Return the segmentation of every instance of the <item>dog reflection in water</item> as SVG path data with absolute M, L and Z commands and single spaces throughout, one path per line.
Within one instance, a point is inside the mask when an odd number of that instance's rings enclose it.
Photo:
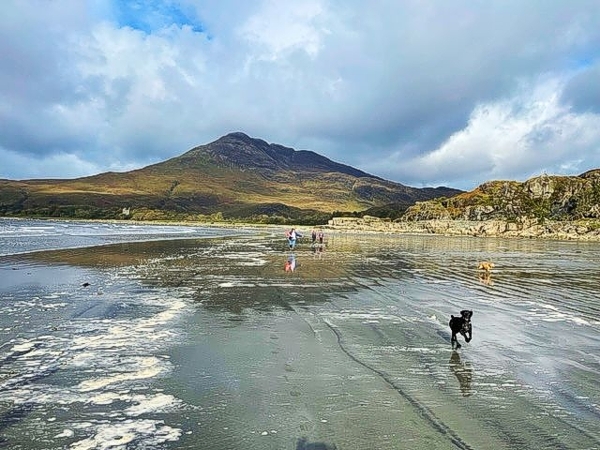
M 471 386 L 473 373 L 470 364 L 466 364 L 461 361 L 459 353 L 457 351 L 453 351 L 449 361 L 449 366 L 451 371 L 459 382 L 461 392 L 464 397 L 470 396 L 472 393 Z
M 478 275 L 479 279 L 483 284 L 488 285 L 493 285 L 492 277 L 491 276 L 491 272 L 483 271 L 479 272 Z
M 491 262 L 487 261 L 479 262 L 477 267 L 479 278 L 481 282 L 488 285 L 492 284 L 491 277 L 492 270 L 495 266 L 495 264 Z

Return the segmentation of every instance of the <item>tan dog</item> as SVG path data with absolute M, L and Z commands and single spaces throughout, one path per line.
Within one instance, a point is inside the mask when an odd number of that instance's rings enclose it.
M 484 262 L 479 262 L 477 269 L 480 270 L 482 270 L 486 272 L 491 272 L 492 268 L 496 267 L 495 266 L 494 263 L 486 261 L 482 261 Z

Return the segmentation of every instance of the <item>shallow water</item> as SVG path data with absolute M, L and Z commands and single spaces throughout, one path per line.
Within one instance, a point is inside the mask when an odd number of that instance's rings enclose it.
M 126 243 L 0 257 L 0 447 L 19 449 L 140 449 L 144 448 L 221 449 L 447 449 L 600 448 L 600 370 L 599 273 L 593 269 L 600 246 L 591 243 L 385 235 L 328 235 L 325 247 L 312 249 L 305 239 L 295 251 L 296 271 L 283 271 L 290 255 L 280 234 L 266 233 L 230 237 Z M 450 347 L 449 317 L 463 309 L 473 309 L 473 340 L 455 352 Z M 492 260 L 497 265 L 490 277 L 481 278 L 475 269 L 479 260 Z
M 206 227 L 171 225 L 160 225 L 138 224 L 125 221 L 119 222 L 100 222 L 71 220 L 59 221 L 35 219 L 13 219 L 0 217 L 0 256 L 29 253 L 35 251 L 43 250 L 88 247 L 123 242 L 129 242 L 218 236 L 240 234 L 248 231 Z

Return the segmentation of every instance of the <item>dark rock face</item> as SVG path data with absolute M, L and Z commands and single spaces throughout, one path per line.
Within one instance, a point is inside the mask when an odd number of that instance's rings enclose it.
M 227 135 L 211 143 L 194 148 L 182 157 L 187 158 L 204 154 L 208 155 L 216 161 L 226 166 L 267 171 L 280 171 L 338 172 L 356 177 L 368 177 L 381 180 L 381 178 L 373 176 L 352 167 L 334 162 L 323 156 L 311 151 L 294 149 L 275 144 L 269 144 L 263 140 L 252 138 L 240 132 L 236 132 Z
M 522 183 L 511 181 L 498 181 L 484 183 L 474 190 L 442 201 L 419 202 L 409 208 L 404 216 L 404 220 L 430 220 L 434 219 L 473 220 L 477 221 L 492 220 L 522 221 L 526 219 L 547 220 L 561 220 L 596 219 L 600 218 L 600 170 L 591 170 L 579 176 L 552 176 L 544 175 L 532 178 Z

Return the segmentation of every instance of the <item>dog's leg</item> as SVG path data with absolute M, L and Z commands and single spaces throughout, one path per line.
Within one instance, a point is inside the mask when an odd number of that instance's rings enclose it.
M 466 342 L 469 343 L 472 338 L 472 328 L 470 322 L 469 322 L 467 330 L 463 331 L 465 332 L 460 332 L 462 333 L 464 337 Z
M 457 349 L 461 348 L 461 346 L 457 339 L 456 333 L 454 332 L 452 332 L 451 342 L 452 346 L 452 349 Z

